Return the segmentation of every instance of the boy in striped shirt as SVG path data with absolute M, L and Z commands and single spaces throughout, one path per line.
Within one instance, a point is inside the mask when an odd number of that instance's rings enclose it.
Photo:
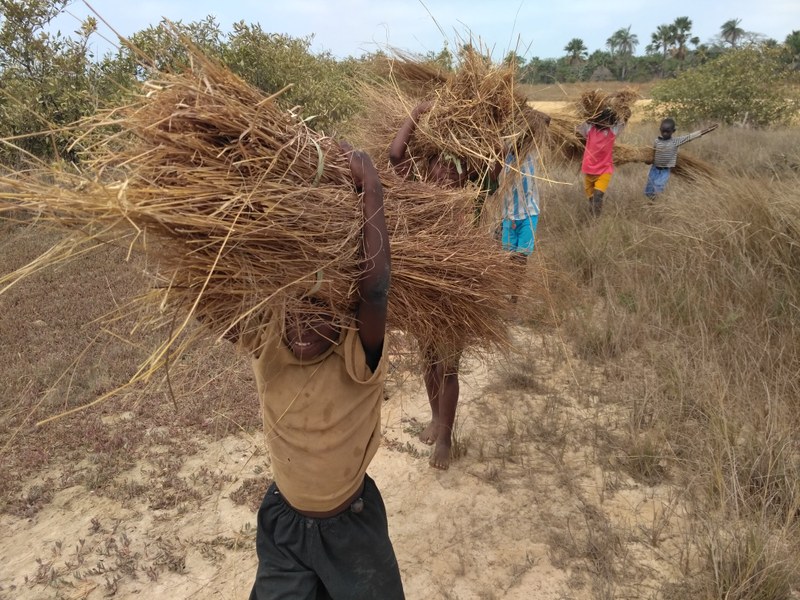
M 672 168 L 676 166 L 679 146 L 698 138 L 718 128 L 716 124 L 701 130 L 696 131 L 684 136 L 672 137 L 676 129 L 675 121 L 671 118 L 665 118 L 660 125 L 660 136 L 656 138 L 654 145 L 654 160 L 649 172 L 644 194 L 652 201 L 656 196 L 664 191 L 668 182 Z

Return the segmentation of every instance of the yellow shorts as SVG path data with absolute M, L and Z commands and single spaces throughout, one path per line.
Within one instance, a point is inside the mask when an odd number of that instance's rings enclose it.
M 584 183 L 586 196 L 591 199 L 595 190 L 598 190 L 604 193 L 607 191 L 612 175 L 611 173 L 603 173 L 605 174 L 596 175 L 584 174 Z

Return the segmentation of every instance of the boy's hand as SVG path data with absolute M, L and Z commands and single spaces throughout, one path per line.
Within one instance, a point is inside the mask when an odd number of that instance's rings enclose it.
M 411 117 L 415 120 L 422 114 L 426 112 L 431 109 L 434 103 L 432 100 L 430 100 L 421 103 L 414 108 L 411 113 Z
M 362 152 L 354 150 L 352 146 L 348 143 L 343 141 L 339 143 L 339 144 L 344 153 L 345 156 L 348 160 L 348 165 L 350 169 L 354 184 L 358 192 L 362 190 L 364 182 L 364 156 Z

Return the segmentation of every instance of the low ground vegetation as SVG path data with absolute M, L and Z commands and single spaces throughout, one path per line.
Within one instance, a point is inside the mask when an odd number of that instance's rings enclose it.
M 691 184 L 674 178 L 666 195 L 651 203 L 642 196 L 643 168 L 621 167 L 610 190 L 610 214 L 593 221 L 580 211 L 574 190 L 553 184 L 547 188 L 540 243 L 542 256 L 554 270 L 569 272 L 594 294 L 576 304 L 573 298 L 558 298 L 565 316 L 563 326 L 579 355 L 601 363 L 620 376 L 613 384 L 630 412 L 628 432 L 611 444 L 627 473 L 642 482 L 673 481 L 690 506 L 688 518 L 699 526 L 690 541 L 694 549 L 682 584 L 719 598 L 790 598 L 797 585 L 800 447 L 798 435 L 798 293 L 800 210 L 794 189 L 798 181 L 798 154 L 789 141 L 795 131 L 751 131 L 732 128 L 723 130 L 686 149 L 725 167 L 725 179 Z M 554 170 L 549 177 L 569 180 L 571 173 Z M 641 126 L 630 135 L 643 135 Z M 747 148 L 761 148 L 755 155 Z

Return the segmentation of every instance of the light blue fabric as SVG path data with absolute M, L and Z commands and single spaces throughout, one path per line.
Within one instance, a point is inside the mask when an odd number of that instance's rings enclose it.
M 670 176 L 671 168 L 662 168 L 652 165 L 648 174 L 648 177 L 644 193 L 649 198 L 653 199 L 656 195 L 664 192 Z
M 508 219 L 503 219 L 502 241 L 503 249 L 507 251 L 519 253 L 528 256 L 532 253 L 534 248 L 535 234 L 536 227 L 538 223 L 538 215 L 533 215 L 523 219 L 518 220 Z
M 501 188 L 505 190 L 503 198 L 503 219 L 521 220 L 539 214 L 539 196 L 535 178 L 536 153 L 532 152 L 528 153 L 522 161 L 517 164 L 517 157 L 511 151 L 506 157 L 502 175 Z M 504 185 L 508 178 L 512 178 L 508 186 Z

